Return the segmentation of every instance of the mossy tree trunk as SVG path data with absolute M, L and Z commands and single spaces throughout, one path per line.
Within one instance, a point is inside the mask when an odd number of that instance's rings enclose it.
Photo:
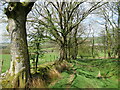
M 62 62 L 63 60 L 67 60 L 67 47 L 65 43 L 62 43 L 60 46 L 60 56 L 59 61 Z
M 10 2 L 9 1 L 7 9 L 6 7 L 5 10 L 5 14 L 7 15 L 8 19 L 8 24 L 7 29 L 11 37 L 11 56 L 12 56 L 10 68 L 8 74 L 9 72 L 10 76 L 14 76 L 14 79 L 16 79 L 12 81 L 14 81 L 13 85 L 15 85 L 12 87 L 20 87 L 24 80 L 25 83 L 29 81 L 30 79 L 30 66 L 28 50 L 27 40 L 26 27 L 26 21 L 27 15 L 30 11 L 34 3 L 32 2 L 26 3 L 14 2 Z

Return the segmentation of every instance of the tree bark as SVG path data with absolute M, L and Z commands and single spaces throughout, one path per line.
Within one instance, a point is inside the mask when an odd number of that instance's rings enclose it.
M 14 76 L 14 79 L 16 79 L 12 81 L 14 81 L 13 85 L 15 85 L 12 87 L 20 87 L 22 82 L 23 81 L 27 83 L 30 79 L 31 75 L 30 77 L 30 64 L 28 50 L 27 40 L 26 25 L 26 21 L 27 15 L 31 9 L 34 3 L 32 3 L 26 4 L 26 6 L 19 2 L 13 2 L 9 3 L 7 8 L 4 10 L 6 11 L 5 14 L 7 15 L 8 19 L 8 24 L 7 29 L 11 37 L 11 56 L 12 56 L 10 68 L 8 74 L 9 72 L 10 76 Z
M 75 59 L 73 60 L 77 59 L 78 51 L 78 44 L 77 40 L 78 42 L 77 37 L 77 31 L 78 27 L 75 31 L 74 36 L 73 35 L 74 41 L 73 45 L 72 49 L 73 47 L 72 53 L 73 51 L 72 55 L 72 59 Z
M 35 64 L 36 62 L 36 74 L 37 72 L 37 66 L 39 58 L 39 53 L 37 52 L 36 60 Z
M 108 58 L 111 58 L 111 51 L 110 53 L 111 49 L 111 38 L 110 33 L 108 29 L 107 22 L 107 21 L 106 19 L 105 30 L 106 30 L 107 42 L 106 41 L 107 45 L 107 50 Z
M 94 53 L 95 44 L 94 46 L 95 41 L 94 34 L 94 29 L 93 31 L 92 38 L 93 36 L 92 41 L 92 57 L 95 58 Z
M 60 46 L 60 56 L 59 61 L 67 60 L 67 51 L 65 45 L 64 44 Z
M 60 44 L 60 56 L 59 61 L 67 60 L 67 40 L 66 36 L 63 36 L 63 39 L 61 43 Z
M 71 38 L 71 33 L 69 34 L 68 47 L 68 58 L 70 61 L 71 57 L 71 45 L 72 47 L 71 43 L 71 40 L 72 36 Z

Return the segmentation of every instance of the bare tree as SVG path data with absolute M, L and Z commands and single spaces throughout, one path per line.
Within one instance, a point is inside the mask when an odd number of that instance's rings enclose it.
M 73 1 L 69 2 L 61 2 L 55 1 L 57 2 L 45 2 L 41 4 L 42 3 L 38 3 L 35 8 L 35 11 L 33 11 L 33 14 L 36 15 L 35 20 L 40 24 L 47 30 L 47 34 L 50 39 L 54 41 L 59 45 L 60 49 L 60 61 L 65 60 L 67 60 L 68 56 L 68 52 L 67 54 L 68 48 L 68 37 L 70 33 L 74 30 L 76 30 L 76 26 L 77 28 L 83 20 L 91 13 L 95 10 L 103 5 L 104 3 L 96 2 L 98 3 L 87 3 L 91 6 L 87 9 L 85 9 L 84 6 L 85 3 L 83 2 L 77 2 Z M 78 10 L 80 11 L 79 16 L 80 17 L 75 16 L 77 15 L 76 12 Z M 74 32 L 74 34 L 75 36 L 77 32 L 78 31 Z M 76 53 L 75 58 L 77 55 Z M 76 39 L 76 35 L 75 37 L 75 39 Z M 75 40 L 76 43 L 77 40 L 76 40 Z M 37 15 L 39 14 L 40 16 Z M 42 9 L 39 9 L 40 8 Z
M 119 45 L 118 44 L 119 40 L 118 42 L 119 38 L 118 40 L 119 35 L 117 34 L 118 32 L 118 26 L 116 20 L 116 18 L 114 18 L 118 15 L 117 8 L 116 10 L 117 5 L 116 2 L 111 2 L 113 3 L 109 3 L 105 5 L 101 8 L 100 7 L 100 11 L 101 11 L 98 15 L 102 16 L 100 17 L 104 19 L 104 20 L 101 25 L 104 25 L 105 31 L 104 30 L 105 35 L 104 35 L 106 39 L 104 40 L 106 44 L 106 46 L 103 46 L 107 48 L 106 50 L 107 50 L 108 57 L 110 57 L 114 56 L 115 57 L 117 55 L 118 51 L 118 47 Z

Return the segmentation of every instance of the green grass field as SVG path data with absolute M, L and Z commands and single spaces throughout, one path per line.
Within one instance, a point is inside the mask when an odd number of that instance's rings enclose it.
M 84 60 L 79 59 L 77 60 L 73 60 L 70 62 L 72 65 L 72 67 L 67 70 L 63 71 L 61 74 L 61 78 L 58 78 L 56 82 L 54 84 L 50 85 L 49 84 L 49 88 L 118 88 L 118 62 L 116 60 L 118 59 L 82 59 Z M 39 64 L 43 64 L 47 62 L 51 62 L 55 61 L 58 57 L 58 54 L 54 52 L 50 52 L 52 53 L 45 53 L 45 54 L 41 59 L 40 57 L 38 65 Z M 3 59 L 4 61 L 2 69 L 2 72 L 4 72 L 9 68 L 10 64 L 10 55 L 4 54 L 5 55 L 0 55 L 1 58 L 0 59 Z M 106 75 L 106 78 L 98 79 L 97 76 L 99 72 L 100 71 L 102 76 L 105 77 Z
M 75 61 L 75 60 L 71 63 L 75 65 L 68 71 L 69 70 L 67 70 L 61 73 L 62 77 L 63 78 L 58 79 L 58 81 L 53 85 L 49 87 L 52 88 L 118 88 L 118 65 L 116 61 L 113 61 L 117 59 L 99 59 L 97 60 L 85 60 Z M 98 79 L 97 76 L 100 70 L 101 74 L 104 78 Z
M 38 64 L 43 64 L 47 62 L 51 62 L 55 61 L 58 57 L 58 53 L 56 52 L 51 52 L 49 53 L 45 53 L 43 57 L 39 58 L 39 60 Z M 0 59 L 3 60 L 2 73 L 9 69 L 10 65 L 11 56 L 8 54 L 2 54 L 4 55 L 0 55 Z M 32 65 L 32 60 L 30 60 L 30 61 Z
M 50 53 L 45 53 L 43 57 L 41 58 L 40 59 L 38 64 L 41 64 L 47 62 L 51 62 L 57 60 L 59 56 L 58 57 L 58 52 L 48 52 Z M 42 62 L 42 60 L 43 60 L 43 61 Z
M 1 56 L 0 54 L 0 59 L 3 60 L 2 73 L 9 69 L 10 65 L 11 56 L 8 54 L 2 54 Z M 2 63 L 1 61 L 0 63 Z

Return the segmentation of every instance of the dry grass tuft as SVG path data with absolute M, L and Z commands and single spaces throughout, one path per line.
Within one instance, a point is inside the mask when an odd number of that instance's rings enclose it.
M 30 84 L 30 88 L 45 88 L 45 83 L 42 79 L 38 78 L 33 78 Z
M 55 69 L 51 69 L 48 74 L 49 78 L 52 79 L 52 80 L 60 77 L 60 73 Z

